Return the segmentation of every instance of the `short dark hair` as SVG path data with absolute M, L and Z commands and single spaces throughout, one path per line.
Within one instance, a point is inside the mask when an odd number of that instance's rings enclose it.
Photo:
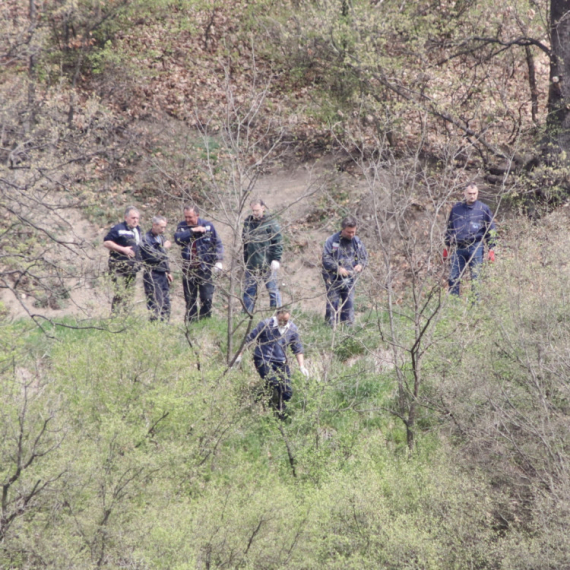
M 265 207 L 267 207 L 264 201 L 260 198 L 254 198 L 250 203 L 250 207 L 252 207 L 258 205 Z
M 291 314 L 291 311 L 288 309 L 284 307 L 277 309 L 275 315 Z
M 184 206 L 184 212 L 192 210 L 196 215 L 199 215 L 200 213 L 199 207 L 195 205 L 189 204 L 188 204 Z
M 347 216 L 342 219 L 341 224 L 341 228 L 344 229 L 347 227 L 356 227 L 357 225 L 357 221 L 355 217 L 351 216 Z

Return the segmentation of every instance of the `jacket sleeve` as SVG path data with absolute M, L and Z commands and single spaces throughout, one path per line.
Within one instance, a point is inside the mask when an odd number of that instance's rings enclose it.
M 155 256 L 151 246 L 148 242 L 145 234 L 141 242 L 141 257 L 143 262 L 148 265 L 157 265 L 158 261 Z
M 145 234 L 141 243 L 141 255 L 143 263 L 147 266 L 157 268 L 159 267 L 163 269 L 167 272 L 170 272 L 168 261 L 168 257 L 166 253 L 154 247 L 148 241 Z
M 113 226 L 108 232 L 103 239 L 104 242 L 109 241 L 116 242 L 116 241 L 119 236 L 117 228 L 117 226 Z
M 214 226 L 212 224 L 212 233 L 214 241 L 215 247 L 216 258 L 218 262 L 219 262 L 223 261 L 223 257 L 224 253 L 222 240 L 221 239 Z
M 444 242 L 447 247 L 449 247 L 455 243 L 455 236 L 453 222 L 453 207 L 450 212 L 447 224 Z
M 289 341 L 289 347 L 290 345 L 292 351 L 295 355 L 298 354 L 303 354 L 303 348 L 298 330 L 296 330 L 292 332 L 291 337 Z
M 486 207 L 486 216 L 487 214 L 486 227 L 485 240 L 489 249 L 493 249 L 496 245 L 496 239 L 497 233 L 496 226 L 494 222 L 494 217 L 490 209 L 491 208 Z
M 267 323 L 266 320 L 263 320 L 248 334 L 245 341 L 245 345 L 248 345 L 255 341 L 260 334 L 261 334 L 265 327 Z
M 283 240 L 282 235 L 279 224 L 275 221 L 273 221 L 270 227 L 271 229 L 269 256 L 268 255 L 269 262 L 276 260 L 277 261 L 281 261 L 282 256 L 283 252 Z
M 193 234 L 191 230 L 184 226 L 184 222 L 180 222 L 178 226 L 176 231 L 174 235 L 174 239 L 177 244 L 181 246 L 185 246 L 189 243 L 191 239 Z
M 322 263 L 324 270 L 330 273 L 338 273 L 338 262 L 334 259 L 333 254 L 333 250 L 332 245 L 334 240 L 334 236 L 330 236 L 325 242 L 322 257 Z
M 362 265 L 363 268 L 367 267 L 368 263 L 368 254 L 365 246 L 361 240 L 359 240 L 358 243 L 358 264 Z

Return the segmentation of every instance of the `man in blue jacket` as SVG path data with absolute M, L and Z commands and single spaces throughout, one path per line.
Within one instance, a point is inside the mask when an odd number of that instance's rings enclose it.
M 170 284 L 173 280 L 169 265 L 167 249 L 171 247 L 171 242 L 164 237 L 167 221 L 163 216 L 154 216 L 152 220 L 152 228 L 143 236 L 141 247 L 141 255 L 144 269 L 143 276 L 143 282 L 147 303 L 147 307 L 151 313 L 150 321 L 158 320 L 169 321 L 171 308 L 170 297 Z
M 132 294 L 136 278 L 136 274 L 140 269 L 140 246 L 142 235 L 139 225 L 140 213 L 134 206 L 127 206 L 124 215 L 124 221 L 112 227 L 104 238 L 104 246 L 110 250 L 109 265 L 109 271 L 114 287 L 114 294 L 112 302 L 112 313 L 116 312 L 127 300 Z
M 305 377 L 309 377 L 309 372 L 304 366 L 303 348 L 297 327 L 290 319 L 290 312 L 286 309 L 279 309 L 275 316 L 261 321 L 249 334 L 246 338 L 245 347 L 255 342 L 254 359 L 254 365 L 261 378 L 265 380 L 267 387 L 272 390 L 271 404 L 282 418 L 286 406 L 285 402 L 289 401 L 292 396 L 291 374 L 287 359 L 286 349 L 290 347 L 297 360 L 301 372 Z M 242 359 L 243 351 L 235 358 L 235 364 L 239 364 Z
M 193 205 L 184 207 L 184 214 L 185 220 L 179 223 L 174 237 L 177 244 L 182 246 L 183 270 L 183 287 L 186 304 L 185 322 L 189 322 L 202 318 L 210 317 L 212 313 L 212 301 L 215 288 L 213 282 L 213 272 L 222 271 L 223 251 L 222 242 L 213 224 L 199 217 L 199 210 L 197 206 Z M 200 300 L 200 307 L 198 310 L 198 295 Z
M 323 276 L 325 283 L 327 298 L 325 321 L 334 328 L 340 317 L 341 322 L 352 325 L 354 321 L 354 299 L 356 278 L 368 264 L 368 256 L 365 246 L 356 235 L 357 227 L 357 220 L 351 216 L 346 216 L 341 223 L 341 231 L 334 234 L 325 241 L 322 258 Z
M 478 187 L 474 184 L 469 184 L 464 191 L 464 200 L 454 205 L 450 213 L 445 237 L 444 260 L 449 257 L 449 248 L 454 248 L 451 257 L 451 267 L 449 279 L 449 292 L 454 295 L 459 295 L 461 279 L 467 266 L 470 270 L 472 281 L 476 283 L 484 257 L 484 243 L 488 244 L 488 260 L 494 262 L 494 249 L 496 238 L 496 229 L 492 213 L 489 207 L 478 200 Z

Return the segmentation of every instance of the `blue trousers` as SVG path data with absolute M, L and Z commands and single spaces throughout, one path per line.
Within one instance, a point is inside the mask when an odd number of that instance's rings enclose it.
M 460 291 L 460 283 L 465 271 L 469 266 L 472 281 L 475 285 L 478 280 L 481 266 L 483 262 L 484 250 L 483 242 L 478 242 L 466 247 L 457 247 L 452 255 L 451 262 L 451 267 L 449 281 L 449 293 L 455 295 L 459 295 Z
M 270 298 L 270 307 L 275 308 L 281 307 L 282 300 L 277 281 L 276 275 L 269 269 L 262 271 L 251 271 L 246 268 L 245 275 L 245 279 L 243 300 L 245 308 L 251 314 L 254 310 L 257 297 L 258 287 L 259 283 L 264 283 Z
M 325 320 L 330 326 L 334 327 L 338 321 L 350 324 L 354 324 L 354 306 L 355 284 L 353 279 L 347 278 L 339 278 L 333 279 L 328 276 L 324 276 L 327 298 Z
M 151 312 L 150 320 L 153 321 L 159 319 L 166 322 L 169 320 L 171 307 L 170 298 L 170 284 L 168 281 L 167 274 L 163 272 L 145 270 L 143 274 L 143 281 L 148 310 Z
M 290 376 L 290 369 L 286 362 L 282 362 L 268 361 L 254 356 L 254 364 L 258 373 L 262 379 L 264 379 L 267 387 L 271 388 L 272 392 L 271 404 L 277 411 L 281 413 L 285 410 L 286 406 L 285 402 L 289 401 L 292 397 L 293 391 Z
M 197 270 L 185 269 L 183 275 L 183 288 L 186 305 L 185 322 L 188 323 L 199 319 L 212 317 L 212 305 L 215 288 L 213 283 L 211 274 Z M 200 308 L 198 304 L 198 296 L 200 301 Z

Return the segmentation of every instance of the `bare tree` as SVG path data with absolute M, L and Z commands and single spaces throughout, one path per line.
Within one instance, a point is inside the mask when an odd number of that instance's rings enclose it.
M 216 283 L 227 304 L 226 320 L 228 325 L 226 361 L 230 366 L 243 345 L 243 341 L 252 324 L 253 314 L 246 311 L 242 298 L 241 285 L 244 269 L 244 247 L 243 234 L 244 220 L 250 213 L 250 202 L 255 198 L 260 176 L 268 171 L 278 160 L 284 148 L 284 129 L 281 117 L 268 108 L 266 100 L 271 88 L 271 81 L 264 78 L 252 59 L 252 75 L 248 91 L 243 93 L 233 84 L 229 68 L 226 69 L 224 87 L 225 104 L 224 115 L 201 121 L 197 112 L 197 120 L 200 136 L 199 145 L 203 152 L 203 158 L 198 164 L 199 170 L 204 173 L 204 181 L 196 186 L 179 188 L 183 203 L 190 203 L 197 201 L 211 219 L 225 228 L 224 237 L 224 271 Z M 301 196 L 294 200 L 286 201 L 285 206 L 271 215 L 280 216 L 296 203 L 313 195 L 321 189 L 321 181 L 315 181 Z M 238 341 L 237 332 L 246 323 L 246 330 Z M 197 165 L 189 152 L 187 164 Z M 168 178 L 175 180 L 176 176 L 170 173 Z
M 78 104 L 74 84 L 88 54 L 96 48 L 92 34 L 111 19 L 116 18 L 129 0 L 108 7 L 79 3 L 41 3 L 31 0 L 24 20 L 21 3 L 6 2 L 6 33 L 0 39 L 0 58 L 6 65 L 5 80 L 0 88 L 0 208 L 3 226 L 0 236 L 0 289 L 10 293 L 24 311 L 41 325 L 43 312 L 35 309 L 59 309 L 74 302 L 71 294 L 75 289 L 84 288 L 98 277 L 97 256 L 91 243 L 78 226 L 79 209 L 95 205 L 89 193 L 99 185 L 106 186 L 117 174 L 126 148 L 131 147 L 134 139 L 127 135 L 127 125 L 105 111 L 101 104 L 93 99 Z M 49 72 L 52 58 L 60 58 L 61 70 L 73 61 L 72 81 L 51 82 Z M 72 311 L 84 317 L 92 316 L 87 307 L 76 305 Z M 25 63 L 27 72 L 25 77 L 19 70 Z
M 433 176 L 428 163 L 422 160 L 422 145 L 404 157 L 394 155 L 385 140 L 378 139 L 375 151 L 369 154 L 367 148 L 356 141 L 355 159 L 365 178 L 368 193 L 361 201 L 359 209 L 373 243 L 378 263 L 369 279 L 367 296 L 372 299 L 376 309 L 378 331 L 391 352 L 397 388 L 394 404 L 389 411 L 405 424 L 408 447 L 414 448 L 418 420 L 422 409 L 430 405 L 426 397 L 426 376 L 423 369 L 426 358 L 438 343 L 448 336 L 455 334 L 456 326 L 444 331 L 439 330 L 439 323 L 444 319 L 449 301 L 445 285 L 448 269 L 442 260 L 443 238 L 450 204 L 461 192 L 469 175 L 455 166 L 460 148 L 450 146 L 446 149 L 445 160 L 437 176 Z
M 547 123 L 549 130 L 549 138 L 554 141 L 559 150 L 567 154 L 570 150 L 570 112 L 569 108 L 570 98 L 570 43 L 570 2 L 566 0 L 550 0 L 550 35 L 551 47 L 549 52 L 550 58 L 550 81 L 548 93 L 548 118 Z
M 2 443 L 0 447 L 2 468 L 1 485 L 0 545 L 18 519 L 23 518 L 31 519 L 43 503 L 45 495 L 54 488 L 65 472 L 65 467 L 54 467 L 51 463 L 50 458 L 60 446 L 65 436 L 65 429 L 57 417 L 62 403 L 52 392 L 52 386 L 39 376 L 24 368 L 18 368 L 2 378 L 2 397 L 3 405 L 0 414 L 0 432 Z

